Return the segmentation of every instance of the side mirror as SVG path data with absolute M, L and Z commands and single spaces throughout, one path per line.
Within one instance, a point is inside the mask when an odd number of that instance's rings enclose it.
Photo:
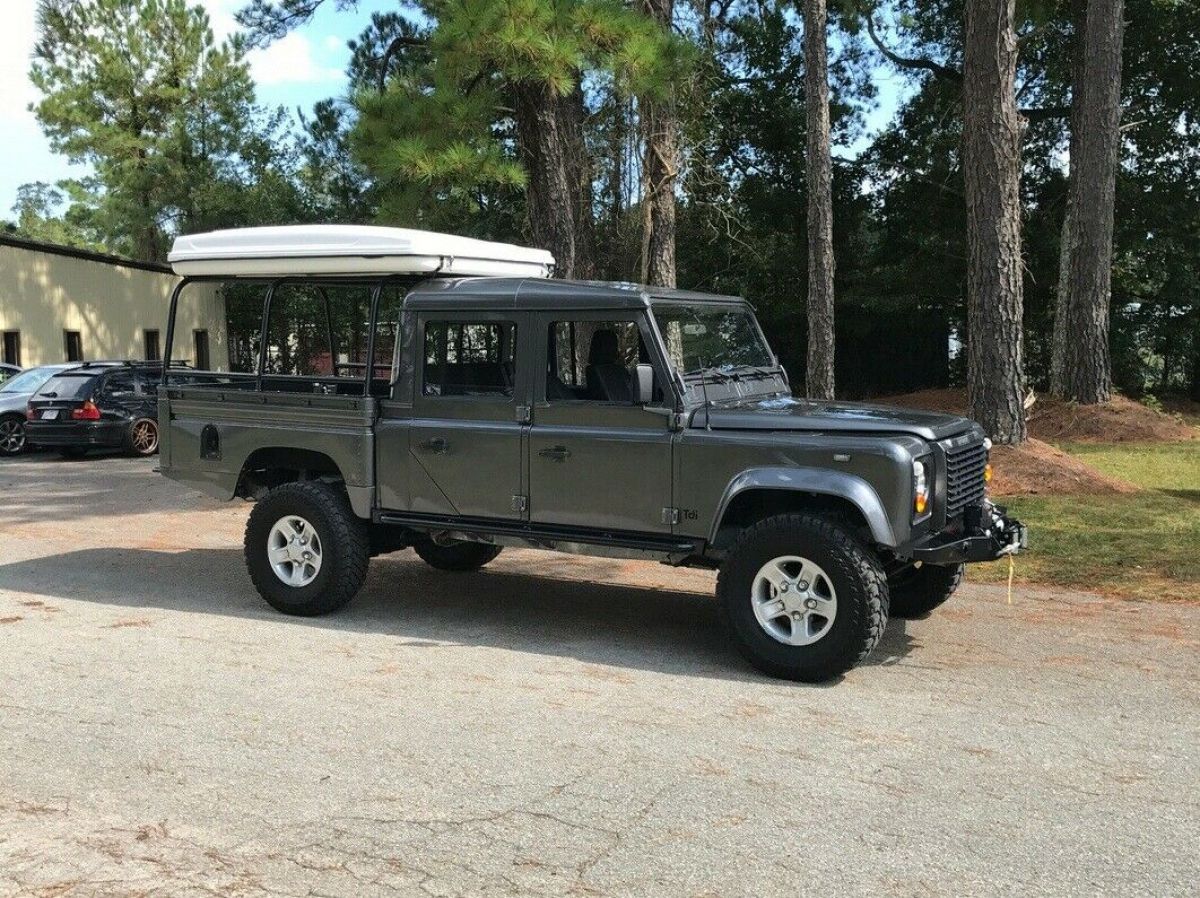
M 652 401 L 653 393 L 654 370 L 651 364 L 637 364 L 635 374 L 635 393 L 634 398 L 635 404 L 644 405 Z

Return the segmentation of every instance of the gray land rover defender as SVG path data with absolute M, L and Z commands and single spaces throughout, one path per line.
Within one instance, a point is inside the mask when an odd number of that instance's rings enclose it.
M 1025 528 L 985 498 L 989 443 L 979 426 L 961 417 L 868 405 L 797 400 L 748 303 L 736 298 L 623 284 L 551 280 L 544 260 L 512 259 L 491 243 L 468 265 L 462 247 L 417 246 L 411 231 L 327 228 L 257 229 L 180 239 L 171 258 L 184 278 L 173 296 L 167 341 L 172 346 L 179 298 L 190 282 L 220 280 L 262 297 L 262 326 L 249 369 L 241 373 L 167 367 L 160 392 L 161 473 L 220 497 L 253 499 L 243 546 L 250 577 L 265 600 L 283 613 L 314 616 L 338 610 L 360 590 L 371 556 L 409 548 L 438 570 L 474 572 L 511 546 L 646 559 L 719 570 L 716 591 L 731 640 L 754 666 L 773 676 L 816 682 L 840 675 L 865 658 L 882 635 L 888 616 L 923 615 L 949 598 L 961 581 L 964 563 L 994 559 L 1025 546 Z M 319 341 L 284 311 L 305 301 L 320 309 L 327 331 Z M 333 297 L 341 291 L 365 296 L 362 316 L 341 327 Z M 407 251 L 377 247 L 362 235 L 408 235 Z M 312 362 L 308 371 L 279 363 L 283 356 Z

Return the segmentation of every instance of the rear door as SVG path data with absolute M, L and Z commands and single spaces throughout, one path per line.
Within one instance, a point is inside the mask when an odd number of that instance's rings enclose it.
M 516 361 L 529 355 L 520 351 L 519 341 L 528 339 L 525 314 L 509 311 L 487 312 L 420 311 L 417 315 L 415 385 L 412 422 L 409 431 L 409 468 L 410 512 L 478 518 L 523 519 L 525 508 L 522 468 L 522 444 L 528 405 L 528 374 Z

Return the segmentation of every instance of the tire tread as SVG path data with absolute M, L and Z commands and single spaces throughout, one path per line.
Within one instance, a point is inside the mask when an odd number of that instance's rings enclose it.
M 717 591 L 726 625 L 735 635 L 735 641 L 745 657 L 756 667 L 773 676 L 810 681 L 831 679 L 844 673 L 865 660 L 884 635 L 889 611 L 889 592 L 885 571 L 875 554 L 839 520 L 815 514 L 789 513 L 762 519 L 739 534 L 718 573 Z M 837 663 L 827 664 L 815 671 L 777 664 L 760 657 L 736 634 L 729 610 L 730 590 L 738 588 L 732 582 L 736 574 L 730 562 L 750 551 L 755 544 L 773 537 L 781 531 L 793 533 L 799 532 L 827 543 L 833 548 L 832 554 L 844 579 L 861 584 L 866 599 L 866 603 L 848 603 L 845 611 L 839 601 L 838 615 L 850 612 L 854 615 L 853 632 L 857 634 L 859 644 L 854 652 L 845 654 Z

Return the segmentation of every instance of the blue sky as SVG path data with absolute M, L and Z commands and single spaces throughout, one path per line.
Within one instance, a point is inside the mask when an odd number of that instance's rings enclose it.
M 0 130 L 5 136 L 0 154 L 0 218 L 8 218 L 20 184 L 36 181 L 52 182 L 88 173 L 86 167 L 71 164 L 51 151 L 27 105 L 39 99 L 36 90 L 29 83 L 27 74 L 35 37 L 35 0 L 4 0 L 6 25 L 0 32 Z M 345 42 L 360 33 L 372 10 L 396 9 L 396 0 L 363 0 L 357 13 L 338 14 L 330 3 L 309 24 L 263 50 L 253 51 L 250 57 L 251 69 L 258 86 L 258 99 L 264 105 L 310 108 L 315 101 L 344 93 L 346 85 L 344 71 L 350 55 Z M 233 14 L 245 4 L 245 0 L 197 0 L 208 12 L 218 40 L 238 29 Z
M 249 59 L 258 88 L 258 99 L 262 105 L 309 109 L 316 100 L 344 94 L 346 83 L 344 71 L 349 58 L 346 41 L 358 35 L 374 10 L 397 9 L 397 0 L 362 0 L 357 12 L 337 13 L 330 1 L 304 26 L 264 49 L 253 51 Z M 35 37 L 35 0 L 4 0 L 6 22 L 0 33 L 0 130 L 5 136 L 0 156 L 0 218 L 8 218 L 20 184 L 36 181 L 52 182 L 88 173 L 86 167 L 71 164 L 51 151 L 27 105 L 39 97 L 26 76 Z M 868 117 L 872 131 L 883 126 L 892 116 L 903 88 L 900 75 L 881 67 L 876 73 L 881 105 Z M 247 0 L 197 0 L 208 12 L 218 40 L 238 29 L 233 15 Z M 835 154 L 846 155 L 848 150 L 834 147 Z

